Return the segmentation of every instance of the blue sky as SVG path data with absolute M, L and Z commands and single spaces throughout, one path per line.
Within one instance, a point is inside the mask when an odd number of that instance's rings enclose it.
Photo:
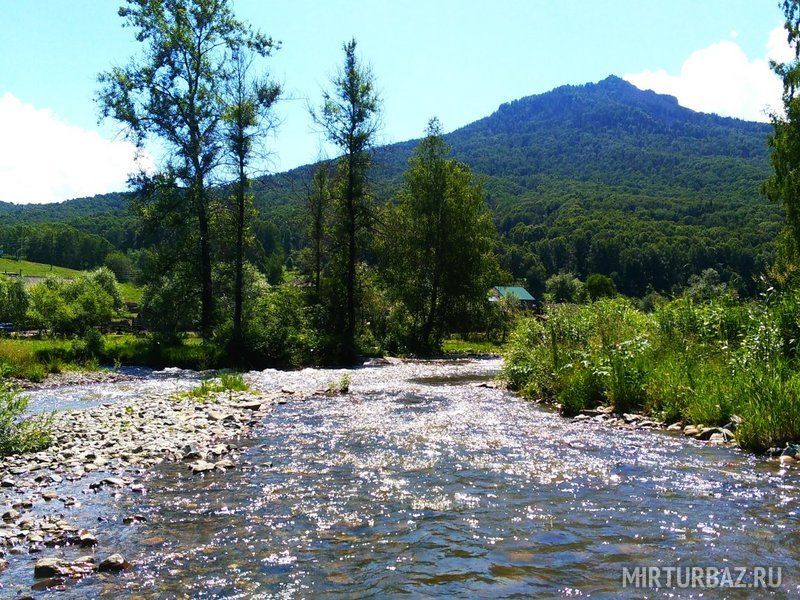
M 777 99 L 778 85 L 766 66 L 767 54 L 779 54 L 781 15 L 776 1 L 732 0 L 610 0 L 606 1 L 478 0 L 231 0 L 237 14 L 284 44 L 268 63 L 274 76 L 285 85 L 286 99 L 278 110 L 282 126 L 271 143 L 275 156 L 271 169 L 279 171 L 314 160 L 327 149 L 311 126 L 306 105 L 318 102 L 321 90 L 341 59 L 341 42 L 355 35 L 363 58 L 371 64 L 385 102 L 381 143 L 419 137 L 430 117 L 437 114 L 448 131 L 491 113 L 503 102 L 566 84 L 600 80 L 613 72 L 641 86 L 675 94 L 683 104 L 699 110 L 764 120 L 764 106 Z M 109 123 L 98 126 L 94 99 L 96 74 L 114 64 L 123 64 L 137 48 L 131 30 L 122 29 L 115 0 L 0 0 L 0 126 L 5 133 L 0 144 L 0 201 L 42 202 L 123 189 L 124 174 L 130 167 L 130 148 L 112 137 L 116 129 Z

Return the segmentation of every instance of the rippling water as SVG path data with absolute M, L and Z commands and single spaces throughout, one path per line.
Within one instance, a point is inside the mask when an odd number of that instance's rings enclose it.
M 417 363 L 354 370 L 350 396 L 288 402 L 270 414 L 247 444 L 240 469 L 201 477 L 189 475 L 183 465 L 165 465 L 152 475 L 146 496 L 86 495 L 72 518 L 97 529 L 100 554 L 120 552 L 137 565 L 129 573 L 85 579 L 60 594 L 70 596 L 204 597 L 410 597 L 653 596 L 701 597 L 702 590 L 621 590 L 623 565 L 782 566 L 783 585 L 776 598 L 800 594 L 798 530 L 798 476 L 733 449 L 716 447 L 661 433 L 615 430 L 599 425 L 572 422 L 503 391 L 476 386 L 477 381 L 495 376 L 500 361 L 478 361 Z M 266 389 L 323 387 L 345 371 L 307 370 L 296 372 L 266 371 L 247 375 L 251 385 Z M 33 558 L 14 561 L 4 577 L 7 591 L 30 589 Z M 158 384 L 157 379 L 95 386 L 98 397 L 115 399 L 121 386 L 181 385 L 187 375 Z M 121 525 L 121 516 L 144 513 L 149 521 L 136 525 Z M 704 597 L 751 597 L 753 591 L 707 592 Z

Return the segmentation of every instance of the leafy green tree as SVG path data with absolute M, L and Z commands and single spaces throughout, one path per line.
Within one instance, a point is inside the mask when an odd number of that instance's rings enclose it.
M 26 314 L 29 302 L 28 296 L 22 279 L 18 277 L 12 278 L 8 278 L 0 276 L 0 322 L 9 322 L 18 327 L 25 321 Z
M 253 57 L 240 50 L 233 55 L 233 69 L 226 92 L 226 109 L 224 115 L 225 140 L 227 144 L 227 150 L 234 162 L 237 176 L 235 189 L 234 210 L 235 215 L 234 302 L 232 340 L 232 349 L 236 355 L 242 353 L 244 340 L 242 323 L 244 294 L 244 263 L 246 239 L 250 234 L 249 226 L 253 213 L 249 173 L 252 167 L 253 155 L 260 140 L 271 126 L 270 113 L 280 94 L 280 87 L 265 76 L 254 76 L 250 74 Z
M 701 300 L 705 301 L 720 297 L 727 291 L 727 285 L 721 279 L 719 273 L 714 269 L 709 268 L 702 271 L 701 275 L 691 275 L 688 280 L 688 286 L 686 290 L 687 295 L 697 300 Z
M 605 275 L 596 273 L 589 275 L 586 281 L 586 291 L 589 297 L 593 301 L 607 297 L 614 297 L 617 292 L 616 287 L 612 279 Z
M 50 277 L 32 286 L 29 293 L 28 319 L 34 327 L 46 330 L 56 334 L 82 334 L 93 328 L 97 328 L 107 324 L 117 315 L 122 303 L 116 280 L 110 270 L 103 268 L 90 273 L 84 274 L 72 280 L 57 279 Z
M 583 283 L 571 273 L 559 273 L 548 278 L 546 285 L 546 290 L 553 302 L 559 302 L 574 303 L 582 300 L 585 291 Z
M 360 62 L 356 54 L 356 40 L 343 44 L 345 58 L 343 67 L 332 80 L 332 91 L 324 91 L 321 109 L 314 116 L 315 121 L 322 127 L 329 141 L 336 145 L 344 154 L 338 162 L 341 184 L 335 196 L 337 212 L 337 221 L 333 231 L 336 247 L 340 249 L 345 300 L 342 328 L 344 351 L 352 359 L 355 354 L 355 336 L 357 321 L 357 266 L 363 247 L 361 235 L 371 223 L 372 211 L 367 184 L 367 174 L 370 163 L 370 151 L 379 127 L 380 101 L 371 70 Z
M 187 191 L 177 197 L 184 201 L 174 209 L 192 216 L 196 223 L 197 259 L 201 293 L 200 329 L 205 337 L 210 336 L 213 320 L 212 253 L 209 207 L 212 199 L 209 191 L 210 177 L 220 162 L 221 142 L 221 124 L 226 106 L 222 99 L 226 83 L 232 79 L 230 56 L 245 49 L 264 56 L 274 47 L 274 42 L 235 18 L 227 0 L 128 0 L 118 12 L 127 26 L 136 29 L 136 39 L 146 46 L 142 57 L 100 75 L 101 88 L 98 99 L 103 117 L 111 117 L 123 123 L 139 145 L 149 136 L 156 136 L 168 151 L 167 170 Z
M 385 272 L 391 295 L 406 307 L 412 318 L 411 345 L 415 350 L 429 351 L 438 349 L 444 336 L 475 306 L 487 302 L 487 293 L 500 271 L 494 252 L 497 239 L 497 233 L 481 187 L 467 166 L 449 157 L 450 149 L 444 141 L 439 121 L 434 119 L 429 122 L 426 138 L 418 145 L 411 158 L 397 207 L 389 210 L 385 244 Z
M 72 308 L 68 303 L 63 292 L 64 282 L 59 279 L 50 277 L 32 286 L 29 292 L 29 305 L 27 319 L 37 329 L 55 332 L 64 332 L 69 329 L 74 319 L 74 314 Z
M 126 254 L 116 251 L 118 252 L 113 252 L 106 256 L 104 263 L 114 274 L 117 280 L 121 282 L 127 282 L 133 279 L 134 266 L 131 260 Z
M 773 172 L 764 185 L 763 190 L 770 199 L 782 203 L 786 211 L 787 224 L 791 232 L 795 248 L 800 247 L 800 174 L 797 169 L 800 165 L 800 98 L 798 94 L 800 86 L 800 0 L 783 0 L 782 5 L 785 18 L 784 26 L 788 42 L 794 53 L 794 58 L 786 63 L 771 62 L 772 69 L 783 80 L 783 114 L 778 113 L 772 115 L 773 132 L 769 139 Z
M 308 234 L 311 246 L 311 275 L 315 292 L 318 296 L 321 289 L 321 281 L 323 269 L 324 254 L 331 200 L 331 191 L 332 183 L 329 163 L 323 162 L 316 167 L 312 176 L 310 188 L 307 197 L 308 221 Z
M 195 284 L 193 274 L 182 269 L 173 269 L 148 283 L 143 292 L 139 316 L 143 323 L 163 341 L 169 344 L 178 342 L 185 333 L 191 330 L 197 320 L 200 306 L 198 290 Z

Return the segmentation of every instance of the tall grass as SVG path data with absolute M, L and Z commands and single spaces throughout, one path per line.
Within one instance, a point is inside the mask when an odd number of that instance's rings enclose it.
M 791 292 L 743 304 L 728 296 L 700 303 L 685 297 L 661 304 L 652 314 L 639 311 L 627 299 L 602 300 L 588 305 L 556 305 L 548 307 L 543 319 L 524 319 L 513 333 L 506 355 L 505 376 L 511 386 L 525 395 L 557 402 L 567 416 L 601 404 L 611 404 L 616 412 L 643 411 L 663 421 L 725 426 L 737 415 L 743 422 L 735 433 L 741 446 L 758 451 L 800 439 L 800 362 L 796 353 L 800 334 L 800 294 Z

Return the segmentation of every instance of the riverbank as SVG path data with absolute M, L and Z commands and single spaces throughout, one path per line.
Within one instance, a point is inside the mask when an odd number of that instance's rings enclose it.
M 734 442 L 755 454 L 784 455 L 788 463 L 795 458 L 800 434 L 800 377 L 798 367 L 798 315 L 800 296 L 789 295 L 773 298 L 768 302 L 742 304 L 729 297 L 700 303 L 684 297 L 661 304 L 651 313 L 640 311 L 627 299 L 604 300 L 584 305 L 548 305 L 543 318 L 523 319 L 512 335 L 506 355 L 504 374 L 511 387 L 529 399 L 542 399 L 557 406 L 565 416 L 592 415 L 592 411 L 608 406 L 618 415 L 638 413 L 688 435 Z
M 80 373 L 76 377 L 108 370 L 107 365 L 133 365 L 158 369 L 170 367 L 199 370 L 226 366 L 218 348 L 204 344 L 199 337 L 189 336 L 174 344 L 163 344 L 146 335 L 128 334 L 106 334 L 91 344 L 79 338 L 26 337 L 0 338 L 0 374 L 15 380 L 25 388 L 69 373 Z
M 251 427 L 259 422 L 273 406 L 299 396 L 290 390 L 275 393 L 222 391 L 202 394 L 154 394 L 121 403 L 109 403 L 94 408 L 56 413 L 53 419 L 53 444 L 45 450 L 32 454 L 8 456 L 0 460 L 0 566 L 0 571 L 7 566 L 5 554 L 38 553 L 49 547 L 75 546 L 90 549 L 98 542 L 93 530 L 77 528 L 70 520 L 70 509 L 80 505 L 80 495 L 62 495 L 57 490 L 65 482 L 74 490 L 81 485 L 81 494 L 112 490 L 114 494 L 147 494 L 145 477 L 154 466 L 165 461 L 183 462 L 188 474 L 235 468 L 237 453 L 236 440 L 247 435 Z M 103 563 L 83 558 L 70 562 L 61 560 L 54 562 L 48 558 L 36 564 L 36 577 L 80 577 L 90 571 L 103 568 Z M 129 515 L 131 524 L 141 517 Z
M 146 334 L 108 334 L 103 336 L 99 347 L 89 349 L 81 339 L 24 337 L 0 338 L 0 378 L 5 374 L 15 387 L 26 390 L 63 384 L 68 385 L 112 380 L 125 375 L 114 374 L 109 368 L 114 365 L 144 367 L 156 369 L 173 368 L 197 370 L 216 369 L 230 367 L 229 361 L 218 347 L 204 343 L 200 337 L 190 335 L 171 345 L 161 343 Z M 483 340 L 465 340 L 454 336 L 443 343 L 441 355 L 428 357 L 432 359 L 501 356 L 504 347 L 499 343 Z

